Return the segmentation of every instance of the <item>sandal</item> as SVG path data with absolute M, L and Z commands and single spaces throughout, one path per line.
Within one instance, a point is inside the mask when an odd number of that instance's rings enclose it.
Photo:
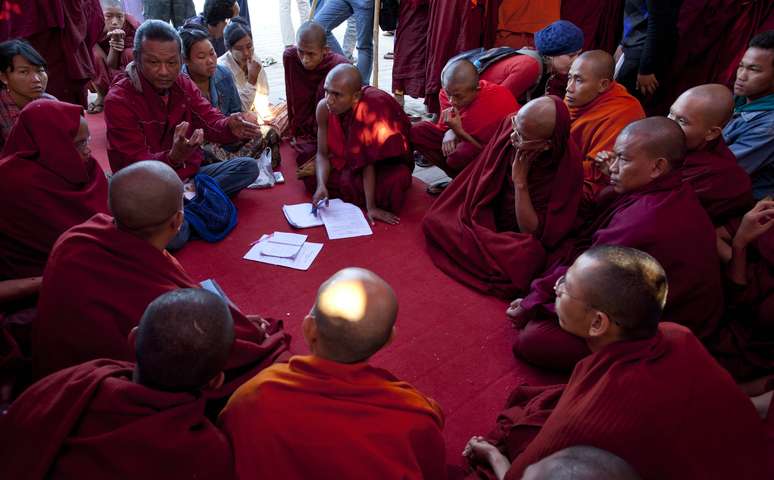
M 390 60 L 394 59 L 394 52 L 388 52 L 384 54 L 384 59 Z
M 104 103 L 99 103 L 91 102 L 90 104 L 89 102 L 87 109 L 87 113 L 92 114 L 97 114 L 102 112 L 104 108 Z
M 266 57 L 261 62 L 263 67 L 267 67 L 277 63 L 277 59 L 276 61 L 273 57 Z
M 430 185 L 427 187 L 426 192 L 431 195 L 434 196 L 440 195 L 443 191 L 450 183 L 450 181 L 441 181 Z

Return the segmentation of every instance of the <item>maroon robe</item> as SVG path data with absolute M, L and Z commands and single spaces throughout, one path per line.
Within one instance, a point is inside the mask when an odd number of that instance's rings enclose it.
M 575 241 L 574 249 L 565 259 L 533 283 L 529 294 L 523 300 L 521 306 L 525 309 L 529 324 L 520 334 L 514 349 L 515 353 L 531 362 L 559 369 L 570 369 L 586 353 L 585 342 L 561 329 L 557 321 L 554 306 L 554 284 L 576 258 L 590 247 L 598 245 L 615 245 L 636 248 L 654 256 L 666 271 L 669 283 L 669 291 L 663 319 L 687 326 L 702 340 L 715 332 L 723 311 L 722 283 L 716 248 L 716 237 L 714 227 L 690 186 L 682 183 L 680 171 L 672 171 L 636 191 L 620 195 L 598 215 L 592 224 Z
M 519 386 L 509 400 L 508 407 L 498 418 L 498 426 L 489 436 L 513 462 L 505 479 L 519 479 L 529 465 L 565 448 L 578 445 L 591 445 L 608 451 L 624 459 L 645 479 L 768 479 L 765 473 L 766 451 L 763 425 L 748 397 L 738 388 L 732 379 L 711 357 L 690 331 L 672 323 L 663 323 L 653 338 L 615 342 L 590 355 L 577 364 L 567 385 L 525 389 Z
M 19 37 L 27 39 L 46 61 L 49 78 L 46 92 L 63 101 L 86 106 L 87 86 L 95 74 L 92 50 L 104 30 L 104 18 L 99 0 L 37 0 L 21 2 L 5 2 L 0 17 L 0 41 Z
M 561 5 L 561 19 L 569 21 L 579 27 L 584 33 L 583 51 L 599 49 L 604 50 L 612 55 L 617 48 L 623 32 L 623 14 L 624 2 L 620 0 L 598 0 L 578 2 L 577 0 L 562 0 Z
M 392 71 L 392 92 L 402 92 L 406 95 L 416 98 L 425 97 L 425 68 L 427 56 L 427 36 L 429 17 L 429 7 L 428 0 L 406 0 L 399 3 L 400 15 L 395 37 L 393 66 Z
M 283 54 L 283 61 L 287 101 L 288 119 L 287 135 L 295 137 L 296 141 L 293 146 L 298 152 L 297 163 L 301 165 L 310 159 L 316 152 L 317 145 L 316 140 L 317 129 L 316 120 L 316 108 L 318 103 L 324 96 L 324 81 L 331 69 L 337 65 L 348 63 L 345 57 L 339 54 L 331 53 L 326 54 L 318 67 L 311 71 L 305 69 L 298 56 L 296 47 L 288 47 Z
M 175 393 L 156 390 L 131 382 L 134 365 L 128 362 L 99 359 L 53 374 L 38 382 L 21 395 L 0 420 L 0 476 L 9 479 L 80 478 L 84 479 L 113 478 L 164 479 L 169 478 L 228 479 L 234 476 L 233 455 L 227 437 L 205 417 L 205 399 L 200 395 L 182 392 Z
M 749 175 L 739 166 L 734 155 L 729 149 L 721 136 L 702 150 L 688 152 L 682 170 L 683 181 L 691 185 L 696 193 L 700 201 L 715 225 L 721 224 L 730 218 L 742 216 L 753 206 L 754 200 L 752 195 L 751 182 Z
M 119 73 L 123 72 L 127 65 L 134 60 L 133 50 L 134 36 L 139 24 L 132 16 L 126 14 L 123 29 L 125 33 L 124 43 L 125 47 L 120 56 L 117 68 L 110 68 L 107 64 L 107 56 L 110 50 L 109 39 L 104 31 L 99 41 L 93 49 L 95 73 L 93 80 L 94 85 L 100 93 L 106 94 L 113 80 Z
M 141 238 L 117 228 L 112 217 L 100 213 L 86 222 L 71 229 L 60 238 L 53 250 L 45 272 L 38 305 L 38 317 L 33 325 L 34 368 L 37 377 L 86 361 L 98 358 L 109 358 L 132 361 L 135 353 L 127 341 L 128 334 L 138 323 L 148 304 L 162 294 L 180 288 L 195 288 L 199 287 L 168 252 L 160 251 Z M 275 324 L 266 331 L 257 326 L 236 308 L 231 306 L 236 338 L 227 364 L 226 383 L 218 393 L 226 396 L 258 371 L 277 360 L 287 349 L 291 337 L 282 331 L 281 324 Z
M 42 275 L 48 256 L 56 240 L 65 230 L 86 220 L 97 213 L 107 213 L 107 183 L 104 173 L 92 156 L 85 162 L 74 146 L 73 141 L 77 133 L 82 112 L 81 107 L 53 100 L 37 100 L 28 104 L 23 110 L 6 143 L 0 158 L 0 202 L 3 206 L 0 215 L 0 280 L 38 276 Z
M 570 122 L 567 108 L 559 98 L 552 97 L 556 105 L 556 123 L 552 143 L 556 148 L 544 153 L 531 164 L 528 180 L 530 197 L 539 219 L 539 226 L 534 234 L 520 233 L 516 219 L 514 191 L 511 173 L 515 150 L 510 141 L 512 130 L 511 116 L 502 122 L 499 130 L 475 163 L 456 178 L 433 205 L 423 221 L 423 227 L 428 243 L 428 251 L 435 264 L 453 278 L 480 291 L 508 298 L 526 290 L 534 276 L 544 268 L 545 250 L 555 247 L 570 230 L 575 220 L 582 193 L 583 176 L 580 153 L 569 137 Z

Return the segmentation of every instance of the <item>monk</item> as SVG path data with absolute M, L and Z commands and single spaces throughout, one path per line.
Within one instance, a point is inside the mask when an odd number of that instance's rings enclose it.
M 518 104 L 508 89 L 502 86 L 480 80 L 477 69 L 469 60 L 462 59 L 451 62 L 442 73 L 443 92 L 439 95 L 442 111 L 437 124 L 425 121 L 413 125 L 411 129 L 412 143 L 425 159 L 441 168 L 449 177 L 455 177 L 477 156 L 492 137 L 500 124 L 507 116 L 518 110 Z
M 477 161 L 463 172 L 431 207 L 423 222 L 429 253 L 435 264 L 453 278 L 480 291 L 507 298 L 527 290 L 530 282 L 545 266 L 546 252 L 557 246 L 573 227 L 582 193 L 582 170 L 580 153 L 569 135 L 569 114 L 565 105 L 556 97 L 542 97 L 526 104 L 516 115 L 507 118 Z
M 297 161 L 299 167 L 315 156 L 317 132 L 316 113 L 317 104 L 324 97 L 324 80 L 334 66 L 348 63 L 345 57 L 331 52 L 327 44 L 325 31 L 322 26 L 312 21 L 307 21 L 300 26 L 296 35 L 296 45 L 286 49 L 283 55 L 288 112 L 288 134 L 291 138 L 291 144 L 298 154 Z
M 516 355 L 534 364 L 559 370 L 569 370 L 590 351 L 584 342 L 562 330 L 557 322 L 554 306 L 555 294 L 553 287 L 574 259 L 591 246 L 602 245 L 618 245 L 640 249 L 657 258 L 670 277 L 669 296 L 663 319 L 688 326 L 700 340 L 709 337 L 717 328 L 723 309 L 722 281 L 717 258 L 716 236 L 713 225 L 690 186 L 684 183 L 679 169 L 685 154 L 685 136 L 675 122 L 663 117 L 651 117 L 630 124 L 619 135 L 614 148 L 614 160 L 610 168 L 612 190 L 600 204 L 591 222 L 575 235 L 574 244 L 557 263 L 533 282 L 529 294 L 523 299 L 516 299 L 507 311 L 521 330 L 513 349 Z
M 40 99 L 29 103 L 22 111 L 1 155 L 0 162 L 0 201 L 4 205 L 0 214 L 0 280 L 41 276 L 50 252 L 58 237 L 66 230 L 85 221 L 97 213 L 107 213 L 107 181 L 103 171 L 91 155 L 88 124 L 82 116 L 83 109 L 79 106 L 47 99 Z
M 424 98 L 426 88 L 425 69 L 427 58 L 427 37 L 429 21 L 429 0 L 407 0 L 399 3 L 399 20 L 395 36 L 393 65 L 392 70 L 392 90 L 397 102 L 402 103 L 405 95 L 415 98 Z
M 486 439 L 474 437 L 465 449 L 474 465 L 494 471 L 497 479 L 520 479 L 529 465 L 565 448 L 577 445 L 593 445 L 620 457 L 645 479 L 712 478 L 766 479 L 765 466 L 766 455 L 763 426 L 752 403 L 688 329 L 670 322 L 660 322 L 671 284 L 667 284 L 668 272 L 650 255 L 631 248 L 607 245 L 593 248 L 579 257 L 556 284 L 556 308 L 561 328 L 583 341 L 592 353 L 576 366 L 567 384 L 544 387 L 518 387 L 511 395 L 505 411 L 500 414 L 497 426 Z
M 392 340 L 398 309 L 397 299 L 391 287 L 373 272 L 357 268 L 347 268 L 336 273 L 320 286 L 312 311 L 303 319 L 302 330 L 312 355 L 291 357 L 289 363 L 272 366 L 256 376 L 236 391 L 220 414 L 219 423 L 234 447 L 237 476 L 243 480 L 270 478 L 295 479 L 417 478 L 446 479 L 445 443 L 442 434 L 444 419 L 440 406 L 407 383 L 400 381 L 387 371 L 370 365 L 367 360 Z
M 182 183 L 170 167 L 158 161 L 143 161 L 125 168 L 110 178 L 109 205 L 113 216 L 99 214 L 66 232 L 55 245 L 46 268 L 38 306 L 38 317 L 33 326 L 33 351 L 35 372 L 39 377 L 85 361 L 102 358 L 131 361 L 136 357 L 125 339 L 148 304 L 162 293 L 181 288 L 199 287 L 164 248 L 182 224 Z M 272 324 L 257 317 L 247 317 L 232 305 L 236 336 L 226 367 L 226 383 L 217 392 L 222 396 L 228 395 L 243 381 L 274 361 L 288 348 L 289 336 L 281 330 L 281 324 Z
M 591 446 L 572 446 L 559 451 L 531 465 L 525 469 L 522 480 L 641 480 L 638 474 L 621 458 L 609 452 Z
M 371 225 L 377 220 L 396 225 L 399 221 L 397 214 L 403 205 L 412 181 L 413 161 L 409 144 L 410 121 L 398 103 L 387 93 L 369 86 L 362 86 L 361 77 L 358 69 L 349 64 L 335 66 L 325 79 L 325 98 L 318 103 L 316 113 L 318 128 L 318 147 L 315 161 L 316 183 L 306 181 L 307 190 L 314 191 L 313 200 L 315 205 L 326 202 L 330 195 L 365 207 Z
M 88 113 L 98 113 L 103 110 L 105 97 L 114 77 L 124 70 L 133 59 L 133 49 L 134 35 L 139 24 L 136 20 L 126 14 L 124 0 L 100 0 L 104 17 L 105 26 L 99 41 L 92 49 L 94 58 L 95 74 L 92 85 L 97 94 L 97 98 L 88 104 Z
M 700 201 L 715 225 L 723 224 L 726 220 L 743 215 L 753 204 L 751 180 L 747 173 L 738 164 L 732 152 L 728 149 L 722 136 L 723 128 L 732 115 L 734 106 L 732 93 L 726 86 L 718 84 L 707 84 L 691 88 L 682 94 L 670 108 L 669 118 L 675 120 L 685 133 L 688 152 L 682 168 L 683 180 L 692 186 Z
M 205 416 L 205 392 L 217 389 L 224 379 L 224 369 L 234 342 L 234 322 L 224 301 L 216 295 L 201 289 L 182 289 L 163 294 L 148 305 L 129 339 L 136 352 L 136 363 L 111 359 L 93 360 L 48 376 L 31 387 L 13 403 L 7 414 L 0 419 L 0 463 L 4 478 L 32 479 L 55 478 L 177 478 L 224 479 L 233 478 L 233 455 L 228 440 Z M 132 449 L 132 455 L 125 454 L 128 444 Z
M 611 150 L 619 133 L 631 122 L 645 118 L 645 113 L 638 100 L 628 93 L 624 87 L 613 80 L 614 62 L 610 54 L 600 50 L 594 50 L 582 54 L 575 60 L 570 68 L 565 100 L 569 108 L 572 122 L 571 135 L 579 147 L 584 157 L 584 199 L 591 202 L 601 190 L 609 184 L 609 177 L 597 167 L 595 160 L 598 153 Z

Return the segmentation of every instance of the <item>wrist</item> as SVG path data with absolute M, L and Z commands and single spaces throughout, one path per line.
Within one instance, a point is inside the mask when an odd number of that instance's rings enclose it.
M 736 251 L 737 252 L 744 252 L 750 241 L 745 238 L 739 238 L 735 237 L 732 242 L 732 250 Z

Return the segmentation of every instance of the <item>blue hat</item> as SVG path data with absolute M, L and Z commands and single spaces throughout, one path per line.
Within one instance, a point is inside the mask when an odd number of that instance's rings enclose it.
M 564 20 L 558 20 L 535 33 L 534 38 L 536 47 L 541 55 L 550 56 L 562 55 L 578 51 L 583 47 L 584 39 L 584 35 L 581 29 L 571 22 Z

